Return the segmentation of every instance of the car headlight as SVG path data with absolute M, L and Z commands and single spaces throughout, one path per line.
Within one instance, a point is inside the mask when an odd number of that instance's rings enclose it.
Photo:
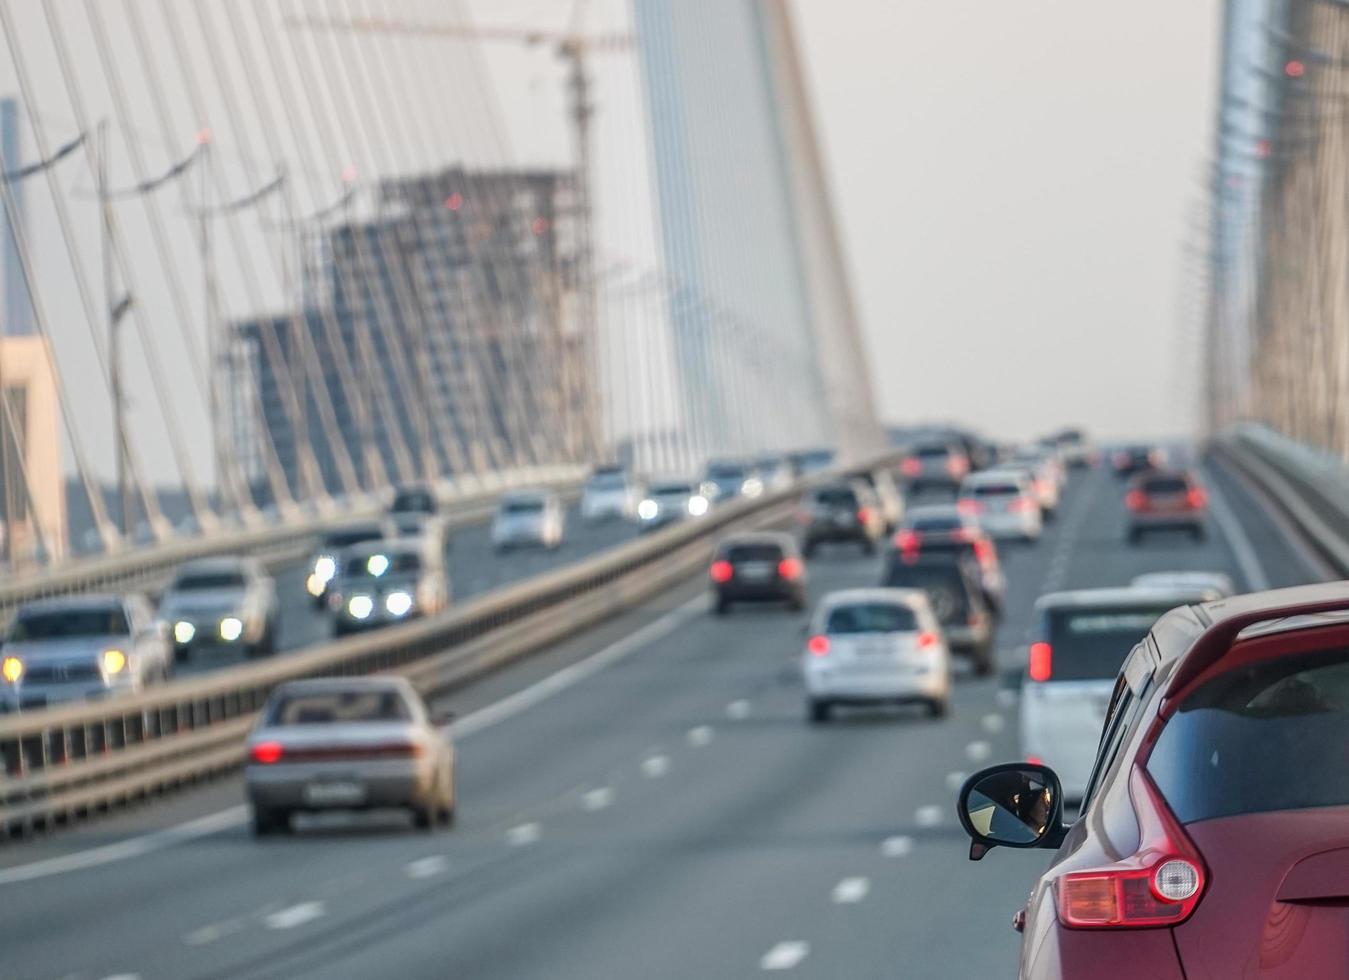
M 219 635 L 221 639 L 227 642 L 233 642 L 239 639 L 243 632 L 244 624 L 240 618 L 231 616 L 223 618 L 219 624 Z
M 641 501 L 637 508 L 638 516 L 644 520 L 650 520 L 655 518 L 659 510 L 658 506 L 654 500 L 648 498 Z
M 367 560 L 366 565 L 366 569 L 369 574 L 374 577 L 380 577 L 387 571 L 390 566 L 390 561 L 387 555 L 381 554 L 373 554 Z
M 348 612 L 354 619 L 363 620 L 369 618 L 373 612 L 374 603 L 371 597 L 367 595 L 355 595 L 348 600 L 347 607 Z
M 709 507 L 709 502 L 707 498 L 701 495 L 697 495 L 690 498 L 687 505 L 688 513 L 693 516 L 701 516 L 707 512 Z
M 173 633 L 175 641 L 179 644 L 185 644 L 189 643 L 194 639 L 196 630 L 192 623 L 184 621 L 180 621 L 174 624 Z
M 120 674 L 127 666 L 127 655 L 119 648 L 110 648 L 103 651 L 100 655 L 100 662 L 103 672 L 110 676 Z
M 317 558 L 314 563 L 313 576 L 320 583 L 325 584 L 333 578 L 336 572 L 336 562 L 334 558 L 330 556 L 324 555 Z
M 18 683 L 24 672 L 24 665 L 21 659 L 15 656 L 6 656 L 0 664 L 0 673 L 7 682 L 11 684 Z
M 412 595 L 404 591 L 398 591 L 388 594 L 385 598 L 385 608 L 391 615 L 403 617 L 411 610 L 413 603 Z

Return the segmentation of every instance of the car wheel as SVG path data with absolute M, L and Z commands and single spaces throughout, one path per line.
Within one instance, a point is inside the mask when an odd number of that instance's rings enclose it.
M 1205 529 L 1201 526 L 1196 526 L 1191 530 L 1191 535 L 1194 541 L 1201 542 L 1206 539 L 1206 534 Z
M 186 646 L 181 646 L 174 649 L 174 660 L 179 663 L 187 663 L 190 659 L 190 649 Z
M 412 817 L 414 826 L 420 830 L 429 831 L 433 830 L 440 815 L 441 806 L 439 799 L 434 796 L 425 803 L 416 803 L 411 806 Z
M 948 700 L 944 699 L 935 699 L 928 702 L 926 706 L 928 716 L 935 718 L 940 718 L 944 717 L 948 714 L 950 705 Z
M 713 609 L 715 614 L 719 616 L 723 616 L 728 614 L 732 605 L 729 600 L 722 596 L 718 596 L 715 601 Z
M 806 600 L 804 594 L 795 594 L 790 597 L 788 601 L 788 606 L 789 610 L 796 612 L 804 611 L 806 607 Z
M 259 806 L 255 804 L 253 808 L 252 821 L 252 832 L 255 837 L 262 837 L 290 831 L 291 827 L 289 811 Z
M 993 671 L 994 665 L 994 652 L 991 640 L 986 642 L 977 648 L 974 657 L 975 675 L 982 677 L 990 675 Z
M 1128 544 L 1133 545 L 1137 545 L 1141 543 L 1144 534 L 1138 528 L 1131 528 L 1128 532 L 1126 538 Z
M 818 724 L 827 723 L 830 719 L 832 711 L 832 706 L 828 701 L 812 699 L 809 703 L 808 708 L 808 714 L 810 722 L 814 724 Z
M 871 555 L 875 553 L 876 549 L 876 543 L 871 537 L 864 537 L 861 544 L 863 553 L 867 555 Z

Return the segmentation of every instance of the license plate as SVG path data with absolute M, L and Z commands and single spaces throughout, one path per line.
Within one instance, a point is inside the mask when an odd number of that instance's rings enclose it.
M 751 562 L 738 567 L 737 572 L 742 578 L 748 581 L 766 581 L 773 575 L 774 567 L 766 563 L 757 563 Z
M 306 804 L 317 806 L 348 806 L 365 802 L 366 790 L 362 784 L 355 782 L 343 782 L 333 781 L 309 783 L 304 787 L 303 796 Z
M 833 516 L 833 523 L 838 526 L 849 526 L 853 524 L 855 516 L 850 513 L 838 513 Z

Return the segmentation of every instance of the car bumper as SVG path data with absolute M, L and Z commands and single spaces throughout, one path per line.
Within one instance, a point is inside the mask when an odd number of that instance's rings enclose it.
M 1204 518 L 1202 514 L 1188 512 L 1182 513 L 1132 514 L 1129 519 L 1129 528 L 1134 531 L 1173 530 L 1192 530 L 1203 526 Z
M 130 691 L 132 686 L 114 687 L 96 681 L 68 684 L 48 684 L 11 686 L 7 685 L 0 689 L 0 712 L 5 713 L 39 709 L 59 704 L 108 698 L 124 690 Z
M 338 763 L 306 764 L 302 763 L 262 766 L 250 765 L 245 768 L 245 794 L 251 804 L 268 808 L 310 810 L 339 809 L 369 809 L 404 806 L 425 801 L 431 796 L 434 785 L 434 771 L 430 764 L 400 760 L 384 760 L 377 764 L 365 763 L 346 765 Z M 318 802 L 311 794 L 311 786 L 359 786 L 360 798 L 328 798 Z
M 804 584 L 778 580 L 760 583 L 734 583 L 719 585 L 712 590 L 721 599 L 732 601 L 777 601 L 803 597 L 805 593 Z
M 914 670 L 867 670 L 852 668 L 811 667 L 804 672 L 806 694 L 813 699 L 826 699 L 834 701 L 863 703 L 914 700 L 943 700 L 949 696 L 951 687 L 950 673 L 942 669 Z
M 1007 539 L 1012 538 L 1021 539 L 1038 537 L 1042 529 L 1041 521 L 1033 515 L 1022 516 L 1016 514 L 1002 515 L 998 514 L 981 517 L 980 524 L 986 534 L 996 539 Z

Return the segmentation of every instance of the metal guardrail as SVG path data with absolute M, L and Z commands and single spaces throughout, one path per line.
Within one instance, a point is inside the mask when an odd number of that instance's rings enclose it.
M 426 695 L 442 693 L 623 609 L 685 578 L 708 560 L 717 537 L 728 529 L 766 526 L 786 520 L 801 492 L 800 484 L 777 493 L 723 505 L 703 519 L 682 523 L 569 566 L 499 589 L 432 618 L 325 644 L 262 663 L 243 664 L 201 677 L 181 680 L 126 697 L 52 707 L 40 712 L 0 717 L 0 826 L 8 837 L 59 824 L 236 766 L 242 761 L 243 735 L 275 685 L 296 678 L 395 671 L 408 675 Z
M 1324 559 L 1338 575 L 1349 578 L 1349 468 L 1343 461 L 1285 438 L 1264 427 L 1249 425 L 1237 427 L 1212 439 L 1208 450 L 1221 461 L 1235 468 L 1252 481 L 1289 520 L 1308 546 Z
M 366 508 L 344 513 L 340 518 L 318 517 L 298 523 L 236 530 L 181 540 L 165 545 L 80 561 L 0 585 L 0 622 L 6 621 L 18 605 L 34 599 L 80 592 L 113 591 L 153 591 L 165 587 L 177 566 L 186 561 L 225 554 L 252 554 L 272 566 L 303 557 L 318 535 L 337 525 L 378 513 L 373 503 Z M 501 491 L 526 486 L 545 485 L 560 489 L 577 487 L 585 475 L 583 468 L 574 466 L 531 467 L 493 476 L 445 493 L 445 514 L 454 522 L 488 518 Z

